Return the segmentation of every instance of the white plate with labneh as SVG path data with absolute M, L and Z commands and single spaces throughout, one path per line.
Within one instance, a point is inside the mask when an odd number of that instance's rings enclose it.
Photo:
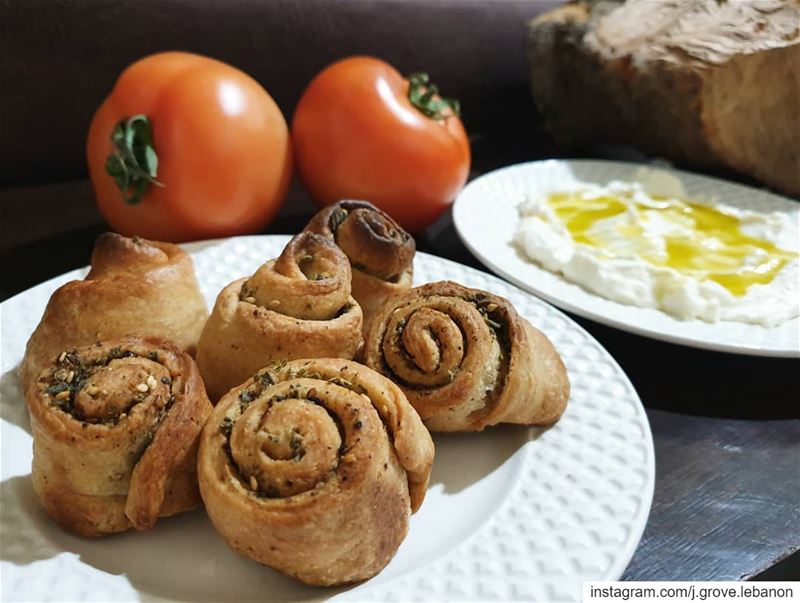
M 563 309 L 610 326 L 652 338 L 704 349 L 761 356 L 800 357 L 800 203 L 765 191 L 691 173 L 621 162 L 584 160 L 548 160 L 515 165 L 486 174 L 470 183 L 457 198 L 453 211 L 455 227 L 463 243 L 485 265 L 508 280 Z
M 46 513 L 33 490 L 31 477 L 32 441 L 27 406 L 19 390 L 18 371 L 26 343 L 57 286 L 86 275 L 86 269 L 73 271 L 34 287 L 0 304 L 2 331 L 0 398 L 2 544 L 0 600 L 5 601 L 321 601 L 447 600 L 452 601 L 579 601 L 584 580 L 619 580 L 641 537 L 652 501 L 655 472 L 653 442 L 645 412 L 632 385 L 615 360 L 579 325 L 550 305 L 496 277 L 438 257 L 419 252 L 414 263 L 415 284 L 448 279 L 507 298 L 518 313 L 547 335 L 563 359 L 572 385 L 568 407 L 558 423 L 549 428 L 502 425 L 477 433 L 434 434 L 436 453 L 429 488 L 420 510 L 411 517 L 408 535 L 389 564 L 377 576 L 355 585 L 333 588 L 309 587 L 235 553 L 214 529 L 202 508 L 161 520 L 151 531 L 127 532 L 92 541 L 63 532 Z M 186 245 L 193 258 L 201 289 L 209 305 L 227 283 L 252 273 L 268 258 L 277 257 L 290 237 L 257 235 Z

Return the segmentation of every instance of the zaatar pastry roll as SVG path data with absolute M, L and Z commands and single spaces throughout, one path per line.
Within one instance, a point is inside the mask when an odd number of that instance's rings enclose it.
M 387 214 L 370 203 L 356 200 L 343 200 L 318 212 L 306 226 L 305 231 L 318 233 L 334 241 L 346 253 L 352 268 L 352 293 L 364 312 L 364 327 L 365 331 L 376 313 L 390 295 L 410 289 L 413 278 L 413 261 L 416 249 L 414 238 Z
M 23 392 L 61 350 L 130 335 L 162 337 L 171 341 L 184 351 L 194 354 L 208 312 L 195 275 L 191 257 L 176 245 L 137 238 L 127 238 L 114 233 L 106 233 L 97 238 L 91 260 L 91 269 L 85 280 L 68 282 L 53 293 L 41 321 L 29 340 L 21 368 L 21 383 Z
M 200 431 L 212 409 L 193 359 L 167 341 L 154 338 L 128 338 L 62 351 L 26 391 L 33 436 L 32 485 L 48 513 L 64 528 L 83 536 L 96 537 L 133 528 L 140 530 L 151 529 L 158 519 L 191 509 L 200 503 L 196 473 L 196 457 Z
M 231 388 L 242 383 L 256 371 L 278 359 L 329 357 L 353 358 L 362 345 L 362 312 L 356 301 L 351 297 L 350 268 L 346 256 L 331 241 L 313 233 L 301 233 L 292 239 L 277 259 L 266 262 L 251 277 L 237 280 L 221 291 L 201 336 L 197 354 L 198 364 L 211 400 L 216 401 Z
M 391 299 L 377 315 L 366 338 L 364 354 L 365 364 L 390 378 L 399 385 L 431 431 L 479 431 L 496 423 L 551 424 L 558 420 L 565 409 L 569 395 L 569 381 L 563 362 L 548 338 L 518 315 L 508 300 L 483 291 L 470 289 L 453 282 L 444 281 L 423 285 Z
M 422 505 L 435 451 L 430 435 L 400 389 L 387 379 L 358 363 L 334 358 L 281 362 L 265 369 L 223 397 L 203 431 L 198 461 L 199 488 L 213 525 L 235 551 L 312 585 L 337 585 L 366 579 L 378 573 L 391 559 L 407 533 L 409 516 Z

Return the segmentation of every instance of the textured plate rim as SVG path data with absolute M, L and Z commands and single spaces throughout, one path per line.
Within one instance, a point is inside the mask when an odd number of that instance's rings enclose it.
M 453 223 L 459 239 L 478 260 L 493 272 L 522 289 L 556 306 L 574 314 L 623 331 L 677 345 L 713 351 L 744 355 L 789 358 L 800 358 L 800 349 L 776 348 L 745 343 L 739 344 L 707 340 L 697 337 L 676 334 L 623 321 L 586 307 L 527 283 L 521 278 L 503 267 L 481 251 L 470 239 L 465 222 L 467 212 L 465 199 L 472 186 L 503 177 L 504 173 L 550 165 L 579 166 L 618 169 L 650 168 L 667 171 L 683 179 L 687 178 L 708 181 L 716 186 L 737 188 L 752 191 L 773 201 L 793 204 L 791 200 L 771 192 L 754 188 L 717 178 L 662 166 L 620 161 L 580 159 L 547 159 L 514 164 L 486 173 L 473 180 L 460 192 L 453 205 Z M 604 304 L 610 304 L 622 309 L 651 310 L 684 326 L 691 323 L 706 324 L 701 321 L 680 321 L 659 310 L 637 308 L 598 296 L 562 278 L 563 282 L 580 288 L 582 292 L 597 299 Z M 558 276 L 532 263 L 528 266 L 549 275 Z M 724 320 L 714 324 L 725 324 Z

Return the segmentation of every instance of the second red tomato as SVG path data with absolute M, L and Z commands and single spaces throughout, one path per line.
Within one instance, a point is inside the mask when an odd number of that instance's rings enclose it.
M 305 185 L 316 202 L 323 207 L 345 198 L 363 199 L 373 203 L 389 213 L 405 228 L 416 233 L 430 224 L 447 208 L 466 181 L 470 164 L 470 148 L 465 130 L 453 106 L 439 96 L 423 75 L 407 80 L 389 64 L 371 57 L 352 57 L 337 62 L 320 72 L 303 93 L 293 117 L 292 133 L 297 165 Z

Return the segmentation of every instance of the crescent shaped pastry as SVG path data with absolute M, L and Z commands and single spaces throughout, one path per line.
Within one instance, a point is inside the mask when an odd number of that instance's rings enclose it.
M 129 335 L 156 336 L 172 341 L 181 349 L 193 355 L 208 312 L 196 278 L 191 257 L 176 245 L 133 237 L 129 238 L 113 233 L 104 233 L 96 241 L 91 260 L 91 269 L 85 280 L 68 282 L 53 293 L 39 324 L 28 342 L 21 368 L 21 383 L 23 392 L 57 354 L 66 348 L 87 345 L 101 340 L 114 339 Z
M 352 293 L 364 312 L 364 325 L 365 331 L 374 316 L 389 296 L 411 288 L 413 277 L 413 260 L 416 248 L 414 238 L 387 214 L 370 203 L 356 200 L 342 200 L 316 213 L 304 230 L 320 234 L 334 241 L 346 253 L 352 268 Z
M 315 359 L 275 363 L 222 397 L 203 432 L 198 461 L 199 488 L 213 525 L 235 551 L 312 585 L 332 585 L 360 581 L 375 575 L 388 563 L 407 534 L 409 517 L 422 503 L 429 478 L 435 448 L 428 432 L 400 389 L 387 379 L 359 363 L 338 359 Z
M 424 285 L 392 298 L 377 315 L 366 338 L 364 354 L 365 364 L 390 378 L 399 385 L 431 431 L 478 431 L 498 423 L 512 423 L 545 425 L 555 423 L 565 410 L 569 394 L 569 381 L 564 364 L 549 339 L 519 315 L 507 300 L 483 291 L 470 289 L 449 280 Z
M 79 348 L 69 348 L 57 355 L 32 384 L 27 393 L 33 437 L 32 485 L 48 513 L 64 528 L 83 536 L 96 537 L 133 528 L 144 530 L 153 527 L 157 519 L 191 509 L 200 503 L 196 474 L 196 457 L 200 431 L 212 409 L 193 359 L 167 341 L 154 338 L 130 337 Z
M 250 277 L 235 281 L 221 291 L 201 336 L 197 356 L 198 364 L 211 400 L 216 401 L 231 388 L 243 382 L 256 371 L 278 359 L 329 357 L 353 358 L 362 346 L 362 311 L 350 294 L 350 267 L 346 257 L 338 247 L 326 238 L 312 233 L 301 233 L 292 239 L 277 259 L 266 262 Z

